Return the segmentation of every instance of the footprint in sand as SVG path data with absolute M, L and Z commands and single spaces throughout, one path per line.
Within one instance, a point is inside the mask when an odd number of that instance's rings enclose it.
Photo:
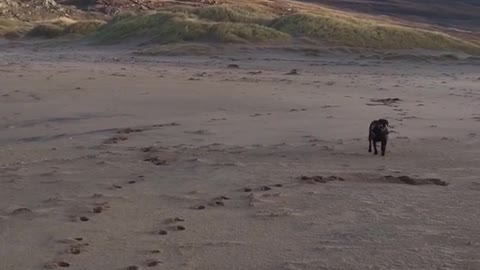
M 268 185 L 260 186 L 255 188 L 247 187 L 242 188 L 241 191 L 246 192 L 246 193 L 258 191 L 257 192 L 265 191 L 269 191 L 273 189 L 275 187 L 283 187 L 283 185 L 281 184 L 271 184 L 273 185 Z
M 144 159 L 144 161 L 149 162 L 150 162 L 155 165 L 158 166 L 167 165 L 170 163 L 166 160 L 161 159 L 158 157 L 153 157 L 149 158 Z
M 196 205 L 192 207 L 191 208 L 191 209 L 196 210 L 203 210 L 207 208 L 203 205 Z
M 182 218 L 178 217 L 173 217 L 175 218 L 170 218 L 165 220 L 165 224 L 171 224 L 179 222 L 181 222 L 186 221 Z
M 247 187 L 246 187 L 241 190 L 244 192 L 252 192 L 252 189 Z
M 267 186 L 262 186 L 257 190 L 264 191 L 268 191 L 272 189 L 271 187 Z
M 180 126 L 180 124 L 175 122 L 170 122 L 172 123 L 160 124 L 152 125 L 152 127 L 169 127 Z
M 447 186 L 450 184 L 449 183 L 439 179 L 435 178 L 415 178 L 407 176 L 400 176 L 396 177 L 389 175 L 388 175 L 381 178 L 380 179 L 381 182 L 390 183 L 401 183 L 411 185 L 430 185 Z
M 70 264 L 68 262 L 62 261 L 58 261 L 60 262 L 49 263 L 44 266 L 44 269 L 55 269 L 59 267 L 62 268 L 66 268 L 70 267 Z
M 112 185 L 113 188 L 118 189 L 122 189 L 123 187 L 119 185 L 113 184 L 115 185 Z
M 307 109 L 303 108 L 301 109 L 290 109 L 289 112 L 294 112 L 303 111 L 307 111 Z
M 208 130 L 197 130 L 195 131 L 185 131 L 184 133 L 190 134 L 201 135 L 210 135 L 214 133 Z
M 78 255 L 82 252 L 80 247 L 83 246 L 84 246 L 89 244 L 85 244 L 81 245 L 74 245 L 69 247 L 66 251 L 66 253 L 76 255 Z
M 23 215 L 25 214 L 32 213 L 32 210 L 28 208 L 22 207 L 20 208 L 18 208 L 10 212 L 10 215 L 13 216 Z
M 228 119 L 226 118 L 213 118 L 209 120 L 209 122 L 224 121 Z
M 223 206 L 225 205 L 223 201 L 219 200 L 215 200 L 210 202 L 207 204 L 210 206 L 216 207 L 219 206 Z
M 330 81 L 325 84 L 328 86 L 332 86 L 336 83 L 334 81 Z
M 165 230 L 162 229 L 158 231 L 157 234 L 160 235 L 166 235 L 169 233 Z
M 153 267 L 157 266 L 161 263 L 162 263 L 161 261 L 153 259 L 149 259 L 151 260 L 147 260 L 145 263 L 146 266 L 149 267 Z
M 77 238 L 69 239 L 64 239 L 59 241 L 59 243 L 64 244 L 68 244 L 69 246 L 65 251 L 65 253 L 70 254 L 76 255 L 81 254 L 85 247 L 89 246 L 89 244 L 87 243 L 82 243 L 83 239 L 82 237 L 75 237 Z
M 170 229 L 174 231 L 184 231 L 187 229 L 183 226 L 181 225 L 177 225 L 175 226 L 171 226 Z
M 116 132 L 118 134 L 124 134 L 137 133 L 145 131 L 143 130 L 145 129 L 137 128 L 123 128 L 125 129 L 121 129 Z
M 391 106 L 401 101 L 401 99 L 397 98 L 385 98 L 383 99 L 370 99 L 371 102 L 374 102 L 372 103 L 368 103 L 365 105 L 372 106 L 377 106 L 381 105 L 386 106 Z
M 217 197 L 213 200 L 230 200 L 230 198 L 226 196 L 222 195 L 222 196 Z
M 285 73 L 285 75 L 300 75 L 297 69 L 291 69 L 289 72 Z
M 168 233 L 167 229 L 173 231 L 183 231 L 187 229 L 182 225 L 176 224 L 185 220 L 182 218 L 176 217 L 174 218 L 170 218 L 166 220 L 165 221 L 164 223 L 168 225 L 171 225 L 166 229 L 160 229 L 155 232 L 155 234 L 165 236 L 163 235 L 167 235 Z
M 341 177 L 335 176 L 332 175 L 332 176 L 325 177 L 321 176 L 302 176 L 298 178 L 301 182 L 310 184 L 321 183 L 327 183 L 333 181 L 345 181 L 345 179 Z
M 103 141 L 103 144 L 116 144 L 122 141 L 124 141 L 128 140 L 128 138 L 124 136 L 116 136 L 109 138 Z

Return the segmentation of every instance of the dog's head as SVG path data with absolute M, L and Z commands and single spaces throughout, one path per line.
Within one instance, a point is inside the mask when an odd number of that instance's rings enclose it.
M 377 125 L 380 130 L 382 134 L 387 134 L 389 133 L 388 128 L 389 125 L 388 120 L 384 119 L 380 119 L 378 120 L 377 121 Z
M 376 122 L 379 123 L 379 124 L 384 126 L 387 127 L 389 126 L 389 124 L 388 120 L 384 119 L 380 119 Z

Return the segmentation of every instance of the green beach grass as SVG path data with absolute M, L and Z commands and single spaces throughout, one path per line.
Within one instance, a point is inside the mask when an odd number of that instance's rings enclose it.
M 382 24 L 376 21 L 344 15 L 335 14 L 324 11 L 314 13 L 310 12 L 301 12 L 285 15 L 277 14 L 265 7 L 250 5 L 241 6 L 235 5 L 220 5 L 195 8 L 191 7 L 171 7 L 162 11 L 150 14 L 127 14 L 118 16 L 95 32 L 91 37 L 96 42 L 104 44 L 114 44 L 134 40 L 162 44 L 181 42 L 269 43 L 285 42 L 307 38 L 320 44 L 361 48 L 388 49 L 411 49 L 415 48 L 437 50 L 456 50 L 474 54 L 480 54 L 480 46 L 461 39 L 437 32 L 389 24 Z
M 389 24 L 374 20 L 324 9 L 306 9 L 285 14 L 264 5 L 254 4 L 226 4 L 222 5 L 195 7 L 177 6 L 169 7 L 155 12 L 117 15 L 107 23 L 93 20 L 85 21 L 74 21 L 67 19 L 31 24 L 16 21 L 0 20 L 0 35 L 13 31 L 26 32 L 26 37 L 38 37 L 53 38 L 67 35 L 84 36 L 92 43 L 101 44 L 119 44 L 125 42 L 144 44 L 170 44 L 186 42 L 203 43 L 239 43 L 243 44 L 254 43 L 285 44 L 307 40 L 319 45 L 380 49 L 411 49 L 450 50 L 461 51 L 476 55 L 480 54 L 480 45 L 442 33 L 422 29 Z
M 94 32 L 98 30 L 99 27 L 106 23 L 104 21 L 94 20 L 76 21 L 65 19 L 60 19 L 52 21 L 45 22 L 38 24 L 32 28 L 26 33 L 27 37 L 33 37 L 54 38 L 68 35 L 77 36 L 85 36 Z

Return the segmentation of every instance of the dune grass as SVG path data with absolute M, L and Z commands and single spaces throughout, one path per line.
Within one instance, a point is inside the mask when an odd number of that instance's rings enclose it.
M 54 38 L 67 35 L 73 35 L 84 36 L 93 33 L 101 26 L 105 24 L 105 21 L 95 20 L 76 21 L 68 18 L 62 18 L 34 23 L 30 23 L 18 20 L 10 19 L 4 19 L 0 18 L 0 37 L 6 37 L 4 38 L 14 37 L 18 38 L 24 36 L 31 37 Z
M 0 37 L 11 38 L 19 37 L 28 30 L 31 26 L 30 24 L 19 20 L 10 19 L 6 19 L 0 18 Z
M 358 48 L 387 49 L 410 49 L 414 48 L 440 50 L 458 50 L 473 54 L 480 54 L 480 45 L 441 33 L 391 24 L 326 9 L 317 9 L 297 7 L 287 14 L 280 10 L 254 2 L 195 7 L 177 6 L 170 7 L 151 13 L 127 14 L 117 15 L 107 23 L 100 21 L 74 21 L 66 18 L 39 23 L 29 31 L 27 36 L 52 38 L 68 35 L 87 35 L 92 42 L 103 44 L 115 44 L 124 42 L 141 43 L 168 44 L 183 42 L 208 43 L 287 43 L 293 41 L 299 43 L 307 41 L 321 45 Z M 14 28 L 23 29 L 28 26 L 18 26 L 16 22 L 0 19 L 0 34 Z
M 97 20 L 75 21 L 74 20 L 61 18 L 61 19 L 54 20 L 41 23 L 35 26 L 27 32 L 27 37 L 31 37 L 35 38 L 39 37 L 48 38 L 54 38 L 68 35 L 75 36 L 84 36 L 90 34 L 94 32 L 101 26 L 105 24 L 105 22 Z
M 453 49 L 479 52 L 480 47 L 477 47 L 473 44 L 441 33 L 393 25 L 384 25 L 367 20 L 363 20 L 340 16 L 316 15 L 299 13 L 281 17 L 273 21 L 270 26 L 278 30 L 292 35 L 298 37 L 309 37 L 329 44 L 354 47 L 385 49 L 406 49 L 417 48 L 439 50 Z
M 143 39 L 150 42 L 167 43 L 187 41 L 222 42 L 240 43 L 249 42 L 279 41 L 288 39 L 289 35 L 260 24 L 250 23 L 223 21 L 214 21 L 202 19 L 193 13 L 182 11 L 178 12 L 164 11 L 153 14 L 131 15 L 121 15 L 99 29 L 92 37 L 97 42 L 109 44 L 135 39 Z
M 33 38 L 39 37 L 48 38 L 55 38 L 63 35 L 64 27 L 58 25 L 52 24 L 41 24 L 34 27 L 29 31 L 28 30 L 27 36 Z
M 191 15 L 196 15 L 198 18 L 209 21 L 221 22 L 244 23 L 266 24 L 276 17 L 275 13 L 270 9 L 260 6 L 243 4 L 245 5 L 225 5 L 207 6 L 200 8 L 174 6 L 166 10 L 173 12 L 179 12 Z
M 406 49 L 417 48 L 439 50 L 459 50 L 474 54 L 480 54 L 480 46 L 445 34 L 418 29 L 389 24 L 384 24 L 364 18 L 358 18 L 338 13 L 329 12 L 328 10 L 301 12 L 285 15 L 280 14 L 265 6 L 252 5 L 223 5 L 199 7 L 170 7 L 164 10 L 151 14 L 124 14 L 116 17 L 92 35 L 94 41 L 105 44 L 113 44 L 121 42 L 137 40 L 143 42 L 164 44 L 180 42 L 211 42 L 244 43 L 266 42 L 275 43 L 291 40 L 301 41 L 304 37 L 320 44 L 361 48 L 390 49 Z
M 98 20 L 87 20 L 85 21 L 81 21 L 75 22 L 66 26 L 64 29 L 64 34 L 85 35 L 87 35 L 96 32 L 99 27 L 103 26 L 106 22 Z

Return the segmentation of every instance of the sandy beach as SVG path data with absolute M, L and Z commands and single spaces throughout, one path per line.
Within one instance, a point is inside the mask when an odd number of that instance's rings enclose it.
M 330 270 L 365 269 L 418 270 L 433 269 L 480 270 L 480 63 L 478 59 L 421 61 L 417 58 L 399 57 L 391 60 L 365 55 L 333 53 L 312 56 L 289 51 L 239 50 L 235 52 L 200 56 L 141 56 L 121 49 L 60 46 L 56 48 L 4 43 L 0 56 L 0 270 L 56 269 L 183 269 Z M 391 130 L 385 158 L 368 153 L 368 124 L 378 118 L 389 119 Z M 293 68 L 298 74 L 288 75 Z

